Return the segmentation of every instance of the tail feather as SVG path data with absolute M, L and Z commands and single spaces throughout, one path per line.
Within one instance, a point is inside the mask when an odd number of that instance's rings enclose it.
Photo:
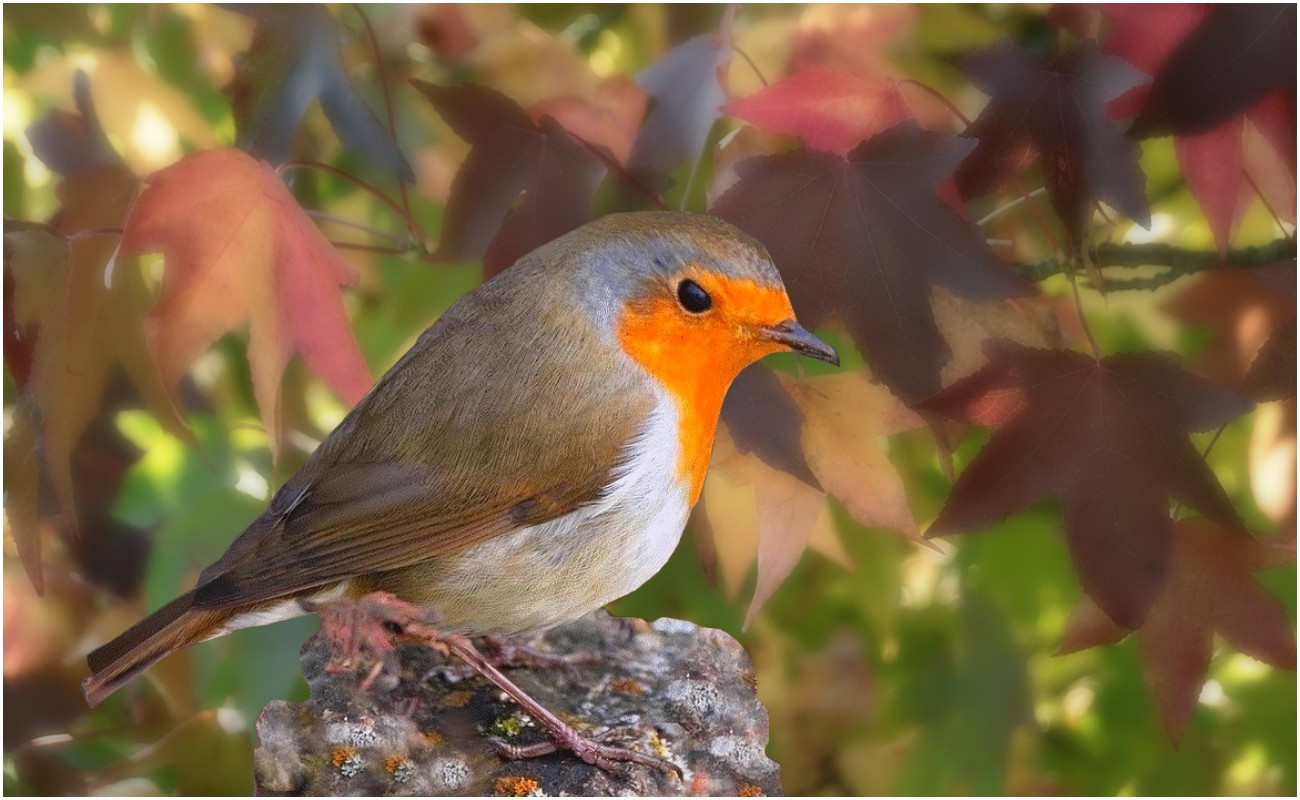
M 161 608 L 88 656 L 91 674 L 81 685 L 89 706 L 94 707 L 150 666 L 173 652 L 208 638 L 232 615 L 228 609 L 193 609 L 193 591 L 179 597 Z

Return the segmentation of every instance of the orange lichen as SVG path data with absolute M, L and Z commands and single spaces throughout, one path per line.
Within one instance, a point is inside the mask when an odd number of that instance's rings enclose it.
M 334 767 L 340 768 L 350 760 L 356 756 L 356 750 L 352 747 L 344 745 L 335 748 L 331 753 L 330 760 Z
M 465 706 L 472 697 L 472 693 L 464 690 L 459 690 L 447 693 L 443 699 L 443 706 L 447 708 L 460 708 Z
M 747 784 L 740 787 L 737 794 L 741 797 L 759 797 L 764 796 L 764 792 L 759 786 L 752 784 Z
M 436 748 L 442 746 L 445 742 L 445 737 L 437 731 L 429 730 L 421 732 L 421 736 L 429 747 Z
M 634 678 L 625 676 L 611 680 L 608 685 L 609 690 L 622 694 L 632 696 L 642 696 L 645 690 L 642 684 Z
M 520 776 L 504 776 L 497 779 L 495 783 L 495 792 L 496 796 L 519 797 L 525 797 L 533 795 L 539 788 L 539 783 L 531 778 Z
M 409 762 L 404 756 L 395 754 L 389 756 L 385 762 L 385 769 L 390 773 L 396 773 L 405 764 Z

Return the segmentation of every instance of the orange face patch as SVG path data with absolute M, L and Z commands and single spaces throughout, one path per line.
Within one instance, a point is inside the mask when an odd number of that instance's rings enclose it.
M 621 318 L 617 335 L 625 352 L 660 381 L 664 388 L 678 401 L 680 417 L 681 474 L 691 487 L 691 504 L 698 500 L 709 461 L 716 427 L 725 393 L 738 373 L 755 360 L 784 348 L 760 336 L 761 329 L 791 320 L 794 316 L 785 290 L 689 267 L 661 295 L 628 304 Z M 677 282 L 688 278 L 698 283 L 711 296 L 712 307 L 696 315 L 683 309 L 674 296 Z

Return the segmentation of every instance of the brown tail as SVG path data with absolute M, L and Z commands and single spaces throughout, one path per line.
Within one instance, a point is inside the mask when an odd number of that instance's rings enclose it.
M 192 607 L 193 591 L 179 597 L 161 608 L 88 656 L 91 675 L 82 682 L 83 693 L 89 705 L 94 707 L 153 664 L 173 652 L 208 638 L 233 613 L 226 609 L 196 609 Z

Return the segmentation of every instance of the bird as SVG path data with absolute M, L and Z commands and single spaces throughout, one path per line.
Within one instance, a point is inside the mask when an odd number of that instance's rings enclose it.
M 718 217 L 685 212 L 655 211 L 607 214 L 534 250 L 454 303 L 376 383 L 273 496 L 267 508 L 185 592 L 89 655 L 83 695 L 93 707 L 160 659 L 181 648 L 240 629 L 275 622 L 334 602 L 383 592 L 436 613 L 438 629 L 457 635 L 455 651 L 542 721 L 559 745 L 600 766 L 645 759 L 624 749 L 589 740 L 525 695 L 474 649 L 469 637 L 524 637 L 581 617 L 635 590 L 660 570 L 676 547 L 704 482 L 725 393 L 742 369 L 773 352 L 793 352 L 838 365 L 837 352 L 798 323 L 778 269 L 761 243 Z

